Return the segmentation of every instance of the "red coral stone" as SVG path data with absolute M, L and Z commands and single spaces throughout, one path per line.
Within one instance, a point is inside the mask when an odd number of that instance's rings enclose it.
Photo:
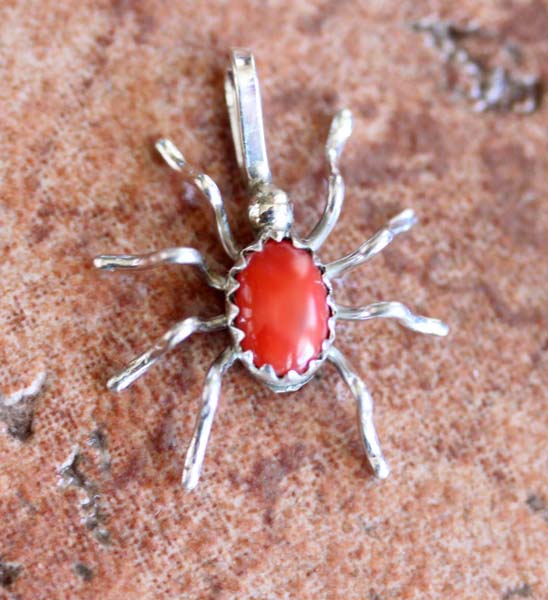
M 241 343 L 242 350 L 253 352 L 255 366 L 271 365 L 278 376 L 284 376 L 290 369 L 302 374 L 306 370 L 310 361 L 320 355 L 322 343 L 328 336 L 328 320 L 330 316 L 330 309 L 327 303 L 327 290 L 320 271 L 308 251 L 296 248 L 289 240 L 279 242 L 268 240 L 261 251 L 252 254 L 247 267 L 236 276 L 240 285 L 235 294 L 234 303 L 240 308 L 234 324 L 246 334 Z

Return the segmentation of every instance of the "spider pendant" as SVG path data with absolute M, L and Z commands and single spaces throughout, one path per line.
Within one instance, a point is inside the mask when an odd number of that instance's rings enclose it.
M 108 387 L 115 391 L 123 391 L 169 351 L 194 333 L 229 329 L 232 342 L 213 363 L 206 377 L 200 410 L 185 460 L 182 479 L 183 487 L 189 491 L 195 488 L 199 480 L 208 441 L 220 394 L 222 376 L 237 359 L 258 379 L 278 393 L 297 390 L 310 380 L 326 360 L 336 366 L 356 400 L 359 428 L 367 458 L 376 476 L 384 479 L 390 472 L 381 451 L 372 417 L 372 399 L 365 385 L 334 344 L 337 319 L 362 320 L 389 318 L 414 331 L 441 336 L 448 334 L 448 326 L 438 320 L 416 315 L 400 302 L 380 302 L 357 308 L 338 305 L 333 298 L 330 280 L 376 256 L 399 234 L 409 230 L 417 221 L 414 212 L 409 208 L 395 216 L 379 231 L 349 255 L 327 264 L 322 263 L 317 253 L 337 222 L 344 200 L 344 183 L 339 170 L 339 161 L 344 145 L 352 131 L 352 114 L 346 109 L 339 111 L 332 121 L 326 145 L 326 158 L 329 169 L 328 192 L 325 210 L 317 225 L 307 237 L 301 238 L 294 232 L 292 205 L 286 193 L 273 185 L 266 155 L 259 88 L 253 57 L 247 50 L 234 50 L 226 81 L 226 95 L 237 158 L 247 184 L 250 197 L 249 218 L 257 236 L 253 244 L 240 251 L 233 239 L 219 189 L 211 178 L 189 166 L 182 154 L 170 140 L 160 139 L 155 146 L 167 164 L 196 186 L 214 210 L 218 232 L 224 249 L 235 262 L 227 275 L 211 272 L 198 250 L 185 247 L 172 248 L 141 255 L 101 255 L 94 260 L 95 267 L 105 270 L 137 270 L 168 264 L 193 265 L 199 267 L 210 286 L 225 293 L 226 313 L 209 319 L 191 317 L 178 322 L 149 349 L 109 380 Z

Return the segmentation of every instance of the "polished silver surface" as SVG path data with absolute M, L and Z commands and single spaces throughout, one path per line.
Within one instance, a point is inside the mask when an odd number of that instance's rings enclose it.
M 326 145 L 326 159 L 332 174 L 337 174 L 339 171 L 339 163 L 344 147 L 352 132 L 353 128 L 353 117 L 351 111 L 346 108 L 339 111 L 334 115 L 330 128 Z
M 237 161 L 248 187 L 252 189 L 259 185 L 271 183 L 272 179 L 268 161 L 265 140 L 260 89 L 253 55 L 247 49 L 233 49 L 231 53 L 231 64 L 226 73 L 225 86 L 225 94 Z
M 328 195 L 325 209 L 319 222 L 306 240 L 307 245 L 316 252 L 323 244 L 336 224 L 338 220 L 344 201 L 345 188 L 344 181 L 341 175 L 337 173 L 329 175 L 328 184 Z
M 328 355 L 329 360 L 336 366 L 344 380 L 350 389 L 356 401 L 357 409 L 358 425 L 363 445 L 366 455 L 375 475 L 382 480 L 389 475 L 390 470 L 383 456 L 374 424 L 373 417 L 373 400 L 366 386 L 359 376 L 353 371 L 348 362 L 339 350 L 334 346 L 330 348 Z
M 331 232 L 338 220 L 344 201 L 345 188 L 343 179 L 339 171 L 339 162 L 346 142 L 352 133 L 353 125 L 352 113 L 347 108 L 337 112 L 332 121 L 326 145 L 326 158 L 329 169 L 328 196 L 324 212 L 319 222 L 305 241 L 308 246 L 314 251 L 318 250 L 323 244 Z
M 138 254 L 100 255 L 94 259 L 94 266 L 98 269 L 107 271 L 126 270 L 144 270 L 156 267 L 162 265 L 174 264 L 183 265 L 191 265 L 199 267 L 202 273 L 210 286 L 216 289 L 224 290 L 226 286 L 226 277 L 220 275 L 210 270 L 202 256 L 198 251 L 192 248 L 178 247 L 137 255 Z
M 364 321 L 376 318 L 385 318 L 394 319 L 401 325 L 416 332 L 433 335 L 442 336 L 446 336 L 449 331 L 448 326 L 440 320 L 413 314 L 411 310 L 403 304 L 399 302 L 377 302 L 364 307 L 356 308 L 337 305 L 337 318 L 345 320 L 360 320 Z
M 196 170 L 187 163 L 183 155 L 173 142 L 164 138 L 157 141 L 155 146 L 158 151 L 170 168 L 180 173 L 188 181 L 194 184 L 207 200 L 212 207 L 215 215 L 218 233 L 223 247 L 229 256 L 234 260 L 238 256 L 239 250 L 234 240 L 231 230 L 221 194 L 217 185 L 209 176 Z
M 171 328 L 148 350 L 131 361 L 127 367 L 112 377 L 107 383 L 109 389 L 119 392 L 125 389 L 146 372 L 161 358 L 167 353 L 185 340 L 194 333 L 201 332 L 213 332 L 227 328 L 227 320 L 225 314 L 213 318 L 204 320 L 196 317 L 190 317 L 178 323 Z
M 336 277 L 348 270 L 358 266 L 374 257 L 393 241 L 396 236 L 409 230 L 417 221 L 416 215 L 412 209 L 406 209 L 390 220 L 386 226 L 365 242 L 355 251 L 344 257 L 326 265 L 326 272 L 329 277 Z
M 222 244 L 234 263 L 226 276 L 215 273 L 208 268 L 199 252 L 191 248 L 174 248 L 141 255 L 102 255 L 94 260 L 95 267 L 105 270 L 130 270 L 150 268 L 165 264 L 194 265 L 199 267 L 211 286 L 225 292 L 226 313 L 210 319 L 188 318 L 174 325 L 151 348 L 135 359 L 123 370 L 108 381 L 109 388 L 116 391 L 124 390 L 169 351 L 196 332 L 210 332 L 227 329 L 233 342 L 211 366 L 206 378 L 201 405 L 192 439 L 186 457 L 182 480 L 184 488 L 189 491 L 195 488 L 198 482 L 215 413 L 218 405 L 223 373 L 238 359 L 254 377 L 278 393 L 294 391 L 306 384 L 327 360 L 334 363 L 356 399 L 359 428 L 367 457 L 377 478 L 385 478 L 389 471 L 380 448 L 372 417 L 372 399 L 365 385 L 334 345 L 337 319 L 364 320 L 376 318 L 393 318 L 400 324 L 415 331 L 437 335 L 447 335 L 448 327 L 440 321 L 415 315 L 400 302 L 379 302 L 360 308 L 336 306 L 330 279 L 370 259 L 381 251 L 399 234 L 409 230 L 417 221 L 415 213 L 409 209 L 403 211 L 353 253 L 326 265 L 320 260 L 317 253 L 338 220 L 344 199 L 344 183 L 338 167 L 344 146 L 351 133 L 353 124 L 351 112 L 345 108 L 335 115 L 327 139 L 325 152 L 329 171 L 329 190 L 324 213 L 308 238 L 301 239 L 293 230 L 293 209 L 288 195 L 273 184 L 266 153 L 259 87 L 253 57 L 248 50 L 234 50 L 226 80 L 226 96 L 237 159 L 245 180 L 250 200 L 249 217 L 257 238 L 250 245 L 239 251 L 231 233 L 220 192 L 212 179 L 189 166 L 180 151 L 167 139 L 160 139 L 155 146 L 169 166 L 194 183 L 213 207 Z M 241 343 L 246 334 L 235 325 L 239 310 L 234 296 L 239 286 L 239 275 L 248 265 L 255 252 L 262 252 L 265 244 L 287 240 L 297 248 L 309 252 L 322 277 L 327 293 L 326 301 L 330 311 L 327 325 L 328 333 L 318 356 L 312 359 L 303 374 L 292 370 L 279 377 L 270 364 L 256 367 L 253 352 L 242 350 Z
M 264 184 L 255 188 L 255 192 L 248 209 L 248 215 L 253 229 L 259 234 L 263 231 L 276 231 L 285 234 L 289 234 L 293 225 L 293 208 L 286 193 L 280 189 L 271 184 Z
M 212 365 L 207 374 L 202 395 L 202 403 L 190 444 L 185 457 L 182 479 L 182 484 L 186 491 L 192 491 L 198 483 L 213 422 L 218 405 L 221 389 L 221 383 L 223 374 L 234 362 L 237 357 L 232 348 L 227 348 Z
M 260 90 L 254 59 L 250 51 L 245 49 L 233 49 L 231 53 L 231 64 L 227 71 L 225 81 L 225 93 L 236 157 L 250 196 L 249 217 L 253 229 L 257 231 L 273 230 L 289 234 L 293 224 L 293 210 L 287 194 L 272 183 L 272 177 L 267 156 Z

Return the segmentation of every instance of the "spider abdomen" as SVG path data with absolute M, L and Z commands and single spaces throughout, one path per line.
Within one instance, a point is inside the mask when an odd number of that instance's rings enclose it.
M 322 345 L 329 335 L 328 321 L 332 313 L 327 301 L 328 292 L 321 272 L 309 251 L 295 247 L 288 238 L 280 242 L 271 239 L 266 242 L 261 250 L 253 253 L 250 257 L 247 266 L 236 276 L 239 286 L 234 296 L 234 303 L 239 309 L 234 325 L 246 335 L 241 342 L 241 350 L 252 352 L 254 365 L 259 368 L 265 365 L 271 365 L 277 375 L 283 378 L 291 369 L 301 374 L 306 371 L 311 360 L 318 358 L 322 351 Z

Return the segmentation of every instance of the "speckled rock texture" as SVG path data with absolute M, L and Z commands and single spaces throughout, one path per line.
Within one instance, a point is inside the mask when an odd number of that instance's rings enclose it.
M 488 2 L 388 1 L 154 2 L 150 1 L 72 2 L 3 0 L 0 7 L 0 419 L 0 598 L 8 600 L 99 599 L 471 599 L 548 598 L 547 256 L 548 108 L 544 104 L 534 115 L 475 114 L 448 91 L 440 59 L 404 24 L 432 13 L 464 23 L 472 19 L 514 40 L 523 49 L 523 69 L 548 77 L 548 5 L 540 0 Z M 228 50 L 233 44 L 253 48 L 261 80 L 271 166 L 278 184 L 294 198 L 299 233 L 307 234 L 320 216 L 325 196 L 323 146 L 332 113 L 344 105 L 355 113 L 355 130 L 342 159 L 348 194 L 340 221 L 320 255 L 329 261 L 355 248 L 396 212 L 410 205 L 422 223 L 372 261 L 335 282 L 339 301 L 359 305 L 379 300 L 402 300 L 418 312 L 445 319 L 453 329 L 446 340 L 420 336 L 387 322 L 340 323 L 337 343 L 367 382 L 374 397 L 377 429 L 393 474 L 384 483 L 373 480 L 360 446 L 351 396 L 331 365 L 297 394 L 275 395 L 236 365 L 227 375 L 200 486 L 189 496 L 179 486 L 183 455 L 191 434 L 206 369 L 228 342 L 226 333 L 195 336 L 121 396 L 106 391 L 105 380 L 178 320 L 191 315 L 212 316 L 223 310 L 222 295 L 207 288 L 193 268 L 168 267 L 135 275 L 97 273 L 90 262 L 97 253 L 143 251 L 178 245 L 195 246 L 220 267 L 228 268 L 208 207 L 155 157 L 152 141 L 168 134 L 222 188 L 235 235 L 242 245 L 252 240 L 246 217 L 247 204 L 235 162 L 222 90 Z

